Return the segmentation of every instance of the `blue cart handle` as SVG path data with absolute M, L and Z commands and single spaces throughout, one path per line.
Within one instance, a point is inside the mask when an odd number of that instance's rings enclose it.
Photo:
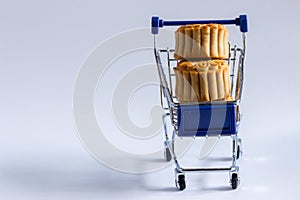
M 240 15 L 238 18 L 229 20 L 200 20 L 180 21 L 165 21 L 156 16 L 153 16 L 152 19 L 151 23 L 152 29 L 152 34 L 158 34 L 159 30 L 159 28 L 161 28 L 165 26 L 178 26 L 190 24 L 209 24 L 213 23 L 216 24 L 233 25 L 240 26 L 240 31 L 244 33 L 248 32 L 247 15 Z

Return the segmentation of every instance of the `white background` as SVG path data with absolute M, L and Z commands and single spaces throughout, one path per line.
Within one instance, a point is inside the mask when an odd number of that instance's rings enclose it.
M 0 199 L 139 199 L 143 198 L 184 199 L 202 198 L 209 199 L 267 199 L 296 199 L 300 188 L 298 167 L 300 167 L 298 138 L 299 130 L 300 93 L 298 78 L 300 71 L 297 60 L 299 56 L 300 2 L 295 0 L 279 1 L 240 1 L 236 0 L 220 1 L 122 1 L 64 0 L 40 1 L 2 0 L 0 7 L 0 111 Z M 188 189 L 183 192 L 178 192 L 174 189 L 173 166 L 158 172 L 144 175 L 135 175 L 120 173 L 102 166 L 89 155 L 81 145 L 76 133 L 72 110 L 72 94 L 75 80 L 81 64 L 94 47 L 112 35 L 138 27 L 149 27 L 151 15 L 158 15 L 165 19 L 230 18 L 235 17 L 242 13 L 248 13 L 249 19 L 248 48 L 246 66 L 246 80 L 243 107 L 244 116 L 241 131 L 246 152 L 244 159 L 240 162 L 242 179 L 241 186 L 236 192 L 228 189 L 228 175 L 192 175 L 187 178 Z M 216 152 L 221 152 L 223 148 L 218 148 Z

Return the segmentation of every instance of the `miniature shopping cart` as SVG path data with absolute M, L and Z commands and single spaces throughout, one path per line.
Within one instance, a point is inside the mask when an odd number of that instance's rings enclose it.
M 185 173 L 192 172 L 213 172 L 220 171 L 229 172 L 231 187 L 236 190 L 240 182 L 239 171 L 236 161 L 241 157 L 242 153 L 241 139 L 238 136 L 238 128 L 241 120 L 240 105 L 241 100 L 244 76 L 244 70 L 246 43 L 246 32 L 248 31 L 246 15 L 241 15 L 237 18 L 232 20 L 206 20 L 184 21 L 166 21 L 155 16 L 152 17 L 152 33 L 154 36 L 154 51 L 160 80 L 161 90 L 161 104 L 164 110 L 163 119 L 165 134 L 165 158 L 168 162 L 173 158 L 175 165 L 175 182 L 178 189 L 183 191 L 186 187 L 185 180 Z M 228 59 L 225 59 L 230 66 L 231 94 L 234 100 L 228 101 L 195 102 L 185 103 L 180 103 L 177 98 L 174 91 L 174 85 L 175 75 L 173 68 L 179 62 L 174 57 L 174 49 L 169 48 L 161 49 L 157 48 L 157 42 L 159 35 L 159 29 L 168 26 L 179 26 L 188 24 L 212 24 L 235 25 L 239 27 L 242 37 L 241 47 L 229 43 L 229 47 L 230 51 Z M 227 167 L 205 168 L 185 168 L 180 165 L 174 150 L 174 144 L 176 137 L 210 137 L 208 136 L 227 137 L 232 137 L 232 165 Z M 172 133 L 167 132 L 166 117 L 170 117 L 173 129 Z M 168 134 L 173 134 L 170 138 Z

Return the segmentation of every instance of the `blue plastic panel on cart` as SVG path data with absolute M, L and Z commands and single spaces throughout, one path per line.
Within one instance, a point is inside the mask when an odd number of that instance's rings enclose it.
M 190 136 L 203 137 L 207 135 L 232 135 L 236 134 L 236 121 L 235 104 L 222 104 L 192 105 L 180 105 L 178 108 L 178 136 L 184 137 L 185 136 Z

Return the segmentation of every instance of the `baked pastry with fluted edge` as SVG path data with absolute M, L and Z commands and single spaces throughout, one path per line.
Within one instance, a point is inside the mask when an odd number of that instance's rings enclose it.
M 174 58 L 179 60 L 182 59 L 209 58 L 226 59 L 229 57 L 229 33 L 226 27 L 222 25 L 218 24 L 196 24 L 194 25 L 190 25 L 180 26 L 175 32 L 175 45 Z
M 205 61 L 200 61 L 196 62 L 182 61 L 178 63 L 174 70 L 176 82 L 175 89 L 175 94 L 179 102 L 194 102 L 217 101 L 224 100 L 228 101 L 232 100 L 231 93 L 231 87 L 229 70 L 229 65 L 223 60 L 209 60 Z

